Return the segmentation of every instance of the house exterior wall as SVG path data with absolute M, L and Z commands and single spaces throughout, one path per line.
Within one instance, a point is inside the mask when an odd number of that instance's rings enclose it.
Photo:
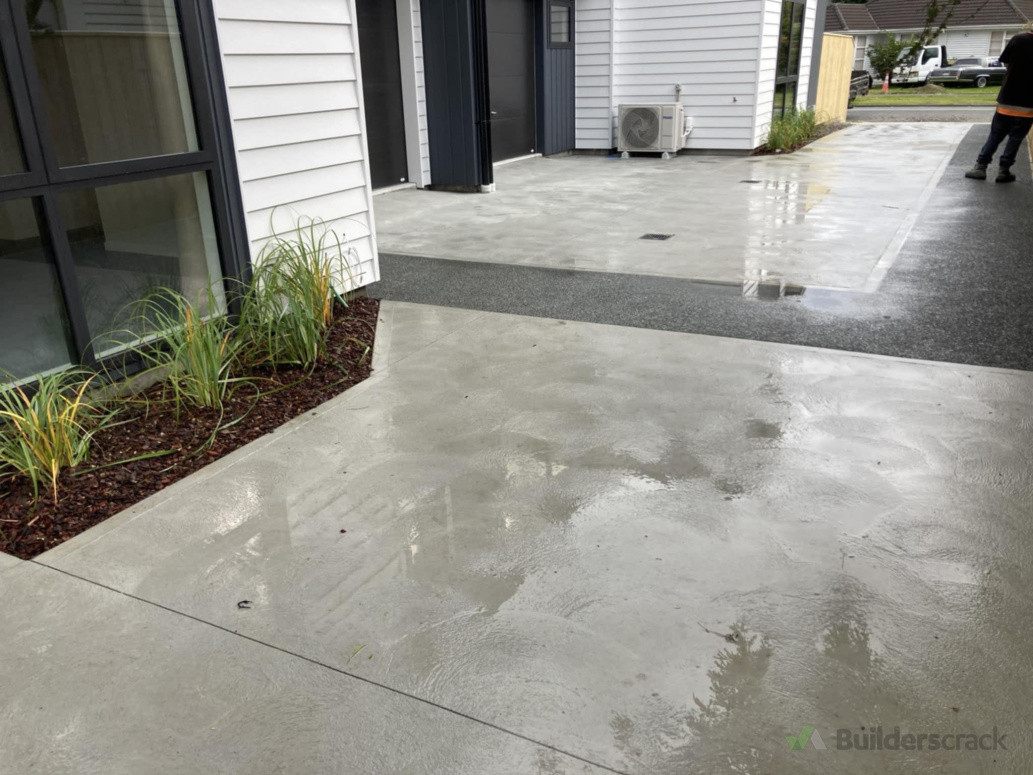
M 568 46 L 552 46 L 549 41 L 550 37 L 551 21 L 549 4 L 542 2 L 535 7 L 537 88 L 536 103 L 538 127 L 538 150 L 546 155 L 570 151 L 574 148 L 576 135 L 575 62 L 576 51 Z
M 940 43 L 947 46 L 948 55 L 951 59 L 985 56 L 990 55 L 991 30 L 950 30 L 940 36 Z
M 977 28 L 957 28 L 945 31 L 937 39 L 936 44 L 947 46 L 948 57 L 952 60 L 960 58 L 987 56 L 995 57 L 999 55 L 1009 40 L 1021 31 L 1017 28 L 995 27 L 981 27 Z M 863 48 L 863 69 L 872 72 L 871 60 L 867 55 L 867 47 L 885 38 L 888 33 L 881 31 L 845 33 L 853 35 L 858 60 Z M 921 30 L 892 30 L 893 35 L 902 36 L 917 35 Z
M 771 121 L 773 109 L 782 7 L 782 0 L 765 0 L 763 7 L 763 17 L 759 42 L 757 98 L 755 104 L 755 111 L 751 147 L 758 147 L 766 141 Z
M 805 11 L 803 33 L 805 44 L 801 51 L 800 74 L 797 93 L 798 97 L 797 104 L 801 107 L 807 107 L 811 73 L 811 69 L 814 46 L 813 41 L 815 37 L 818 0 L 808 0 Z
M 578 149 L 613 149 L 616 108 L 622 103 L 678 101 L 676 87 L 681 85 L 681 100 L 694 124 L 687 148 L 749 151 L 762 143 L 770 126 L 782 4 L 777 0 L 577 0 L 576 127 Z M 817 9 L 817 0 L 807 2 L 799 91 L 801 106 L 807 100 Z
M 614 0 L 577 0 L 575 9 L 575 135 L 577 148 L 607 150 L 614 147 L 613 80 L 613 68 Z
M 753 118 L 756 95 L 758 41 L 761 31 L 763 3 L 758 0 L 722 0 L 706 2 L 691 0 L 674 3 L 657 0 L 618 0 L 616 4 L 617 21 L 614 52 L 614 103 L 655 102 L 677 102 L 676 85 L 682 85 L 681 101 L 695 124 L 687 146 L 691 149 L 731 149 L 748 150 L 753 148 Z
M 758 147 L 767 141 L 772 119 L 782 11 L 782 0 L 765 0 L 763 30 L 760 46 L 758 92 L 752 147 Z M 807 108 L 817 13 L 817 0 L 808 0 L 805 10 L 803 36 L 804 45 L 801 52 L 800 73 L 797 89 L 797 107 Z
M 422 24 L 420 0 L 396 0 L 398 10 L 401 65 L 406 126 L 407 150 L 410 180 L 421 188 L 431 185 L 429 138 L 428 130 Z
M 357 31 L 353 0 L 308 0 L 304 3 L 285 3 L 278 0 L 214 0 L 215 11 L 247 227 L 253 258 L 257 257 L 270 235 L 289 231 L 297 216 L 321 218 L 354 248 L 352 272 L 357 287 L 379 279 L 372 208 L 372 193 L 366 147 Z

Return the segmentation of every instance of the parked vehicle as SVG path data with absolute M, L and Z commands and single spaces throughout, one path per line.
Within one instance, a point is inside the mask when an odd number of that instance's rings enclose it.
M 946 86 L 955 85 L 973 85 L 979 88 L 984 88 L 990 85 L 1003 83 L 1008 69 L 1000 64 L 999 60 L 987 57 L 974 57 L 959 60 L 949 67 L 934 70 L 929 77 L 929 82 Z
M 868 94 L 873 81 L 870 74 L 863 70 L 861 71 L 853 71 L 849 89 L 849 105 L 852 106 L 856 98 L 860 96 L 864 96 Z
M 938 45 L 924 47 L 919 53 L 915 64 L 910 67 L 901 65 L 896 68 L 891 78 L 891 83 L 895 85 L 926 85 L 933 71 L 949 66 L 946 46 Z

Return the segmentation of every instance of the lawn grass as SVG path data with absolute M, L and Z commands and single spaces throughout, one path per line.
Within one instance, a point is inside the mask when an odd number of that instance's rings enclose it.
M 945 87 L 934 85 L 919 87 L 891 87 L 889 94 L 882 94 L 880 85 L 876 82 L 868 96 L 856 98 L 854 107 L 936 106 L 989 106 L 996 103 L 1000 87 L 989 87 L 981 89 L 973 87 Z

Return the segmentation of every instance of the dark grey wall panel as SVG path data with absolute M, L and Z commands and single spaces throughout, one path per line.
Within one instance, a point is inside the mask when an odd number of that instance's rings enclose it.
M 362 88 L 367 127 L 367 139 L 373 188 L 397 185 L 408 181 L 408 173 L 397 16 L 395 6 L 379 0 L 357 0 L 356 8 L 362 68 Z
M 422 0 L 421 6 L 427 110 L 432 186 L 437 187 L 479 187 L 482 182 L 478 136 L 479 107 L 477 97 L 478 76 L 475 64 L 473 25 L 474 21 L 470 0 Z
M 547 155 L 572 150 L 575 146 L 575 58 L 574 41 L 577 35 L 573 2 L 555 3 L 570 8 L 570 45 L 563 47 L 550 46 L 550 0 L 537 0 L 538 36 L 538 95 L 539 141 L 542 153 Z

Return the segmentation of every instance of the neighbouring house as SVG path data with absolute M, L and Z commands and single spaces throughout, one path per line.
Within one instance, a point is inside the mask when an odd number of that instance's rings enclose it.
M 949 59 L 986 56 L 997 57 L 1011 39 L 1033 20 L 1033 0 L 961 0 L 936 43 L 946 46 Z M 905 38 L 919 34 L 926 27 L 927 3 L 922 0 L 870 0 L 864 4 L 833 3 L 829 5 L 825 20 L 825 31 L 852 35 L 855 43 L 854 70 L 873 72 L 867 53 L 868 47 L 891 34 Z
M 195 294 L 220 278 L 243 277 L 271 235 L 289 231 L 295 216 L 318 217 L 347 238 L 356 287 L 379 279 L 373 211 L 374 191 L 401 185 L 477 191 L 492 188 L 494 163 L 528 155 L 613 149 L 616 111 L 623 102 L 682 102 L 694 124 L 689 149 L 747 152 L 763 143 L 772 116 L 813 101 L 826 0 L 333 0 L 0 0 L 0 367 L 17 378 L 102 359 L 110 353 L 96 344 L 131 303 L 159 285 Z

